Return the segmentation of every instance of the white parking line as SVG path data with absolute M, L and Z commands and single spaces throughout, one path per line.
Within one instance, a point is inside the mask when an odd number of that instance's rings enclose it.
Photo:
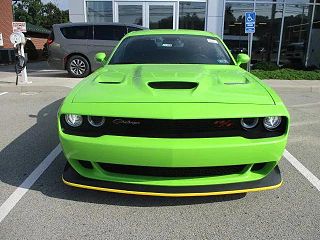
M 314 175 L 291 154 L 286 150 L 285 150 L 283 155 L 306 179 L 319 191 L 320 191 L 320 180 Z
M 23 182 L 9 197 L 0 207 L 0 224 L 4 219 L 10 212 L 20 200 L 28 191 L 44 172 L 51 164 L 62 151 L 60 143 L 50 153 L 37 167 Z M 285 150 L 283 155 L 302 175 L 308 179 L 310 183 L 320 191 L 320 180 L 314 175 L 305 167 L 292 155 L 286 150 Z
M 1 94 L 0 92 L 0 96 L 3 95 L 7 94 L 9 92 L 2 92 Z
M 61 70 L 47 69 L 42 69 L 44 70 L 39 70 L 39 72 L 61 72 L 65 70 Z
M 15 206 L 19 201 L 27 192 L 43 173 L 50 165 L 61 152 L 62 150 L 60 144 L 54 148 L 51 152 L 37 167 L 23 182 L 9 197 L 0 207 L 0 224 L 2 221 L 9 213 Z

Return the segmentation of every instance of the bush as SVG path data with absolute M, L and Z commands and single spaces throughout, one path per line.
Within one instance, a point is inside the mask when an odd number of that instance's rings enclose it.
M 293 80 L 320 80 L 320 70 L 310 71 L 297 70 L 285 68 L 284 69 L 280 69 L 271 71 L 257 70 L 252 70 L 251 73 L 261 79 L 274 79 Z
M 254 63 L 253 69 L 257 69 L 267 71 L 274 71 L 279 69 L 279 68 L 275 63 L 267 62 L 259 62 L 255 64 Z
M 39 56 L 38 52 L 37 51 L 35 46 L 32 41 L 28 40 L 27 39 L 25 46 L 25 51 L 28 55 L 28 60 L 37 60 Z

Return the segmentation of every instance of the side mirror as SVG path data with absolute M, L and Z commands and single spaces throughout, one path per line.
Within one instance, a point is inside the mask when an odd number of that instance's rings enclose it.
M 240 53 L 239 55 L 238 53 L 237 59 L 236 61 L 238 66 L 242 65 L 240 64 L 248 63 L 250 61 L 250 57 L 246 54 Z
M 102 63 L 106 60 L 106 53 L 102 52 L 98 52 L 100 53 L 96 53 L 95 58 L 97 62 Z

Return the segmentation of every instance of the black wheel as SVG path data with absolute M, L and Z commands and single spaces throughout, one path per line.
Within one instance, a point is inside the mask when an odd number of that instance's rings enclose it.
M 81 78 L 88 76 L 90 73 L 90 65 L 87 59 L 79 55 L 75 55 L 71 57 L 70 57 L 68 61 L 67 62 L 66 68 L 68 72 L 72 77 Z

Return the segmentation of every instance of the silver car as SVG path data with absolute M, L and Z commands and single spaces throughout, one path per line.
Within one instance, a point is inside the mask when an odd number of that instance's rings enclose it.
M 114 23 L 101 24 L 79 23 L 67 23 L 65 24 L 55 24 L 49 37 L 47 42 L 48 54 L 48 62 L 51 67 L 56 69 L 67 70 L 72 77 L 85 77 L 100 66 L 95 60 L 94 57 L 97 52 L 106 52 L 106 54 L 110 54 L 121 38 L 129 32 L 146 29 L 137 25 L 130 25 Z

